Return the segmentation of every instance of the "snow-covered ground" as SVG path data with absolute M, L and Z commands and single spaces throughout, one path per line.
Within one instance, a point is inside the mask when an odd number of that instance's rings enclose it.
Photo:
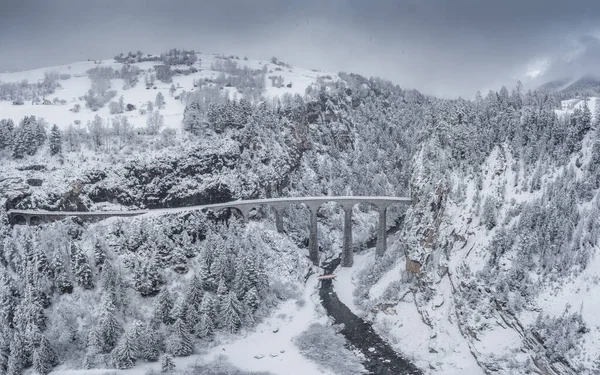
M 581 312 L 584 321 L 590 329 L 586 334 L 585 345 L 586 355 L 588 360 L 592 361 L 596 358 L 600 358 L 600 300 L 598 297 L 600 278 L 600 258 L 597 250 L 593 255 L 588 266 L 583 272 L 556 289 L 547 289 L 537 297 L 536 303 L 544 313 L 552 317 L 558 317 L 562 315 L 567 311 L 571 313 L 576 312 Z M 537 316 L 533 314 L 524 314 L 522 320 L 528 323 L 532 323 Z
M 453 375 L 466 374 L 484 374 L 469 350 L 468 344 L 461 334 L 455 323 L 448 319 L 451 315 L 451 289 L 449 281 L 445 279 L 439 287 L 439 295 L 434 301 L 439 305 L 428 314 L 433 324 L 432 328 L 425 324 L 413 300 L 412 292 L 408 292 L 400 302 L 391 306 L 387 305 L 374 311 L 365 311 L 356 305 L 354 294 L 358 283 L 357 276 L 372 265 L 375 260 L 375 252 L 373 248 L 355 256 L 354 268 L 339 268 L 336 272 L 337 276 L 334 285 L 338 298 L 356 314 L 373 321 L 373 326 L 378 334 L 387 339 L 397 351 L 409 358 L 427 374 L 449 374 Z M 385 273 L 369 291 L 369 299 L 376 299 L 380 297 L 388 286 L 393 282 L 399 280 L 404 272 L 404 265 L 400 262 L 391 269 Z M 397 241 L 399 237 L 395 236 L 388 241 Z
M 25 101 L 23 105 L 14 105 L 9 101 L 0 101 L 0 118 L 12 118 L 17 124 L 23 117 L 32 115 L 44 118 L 50 125 L 56 124 L 62 129 L 79 121 L 82 128 L 97 115 L 107 121 L 116 115 L 111 115 L 107 105 L 95 112 L 91 111 L 80 98 L 91 88 L 91 81 L 85 72 L 96 67 L 112 67 L 118 70 L 124 65 L 109 59 L 97 64 L 92 61 L 75 62 L 71 64 L 12 73 L 0 73 L 0 82 L 19 82 L 26 79 L 31 83 L 43 80 L 45 73 L 53 72 L 72 75 L 70 79 L 58 81 L 62 87 L 44 99 L 52 101 L 54 97 L 67 102 L 63 105 L 52 105 L 34 104 L 30 101 Z M 147 116 L 138 112 L 149 101 L 154 102 L 158 92 L 162 92 L 167 105 L 159 112 L 164 116 L 165 128 L 180 129 L 185 104 L 174 98 L 184 90 L 188 92 L 194 92 L 194 80 L 214 79 L 220 72 L 210 69 L 219 55 L 209 54 L 198 54 L 199 59 L 194 66 L 199 72 L 186 75 L 173 76 L 173 84 L 178 88 L 173 97 L 168 93 L 172 83 L 164 83 L 158 80 L 154 82 L 155 89 L 146 89 L 144 78 L 145 72 L 162 62 L 144 62 L 132 64 L 140 68 L 139 82 L 132 88 L 123 90 L 124 81 L 120 79 L 111 79 L 111 89 L 117 92 L 114 101 L 123 95 L 125 104 L 134 104 L 137 110 L 123 113 L 134 127 L 145 127 Z M 333 80 L 337 79 L 337 75 L 332 73 L 295 67 L 288 68 L 271 63 L 267 60 L 234 60 L 241 67 L 246 66 L 253 69 L 260 69 L 267 64 L 264 97 L 273 98 L 287 93 L 304 95 L 307 87 L 316 82 L 319 77 L 328 77 Z M 268 76 L 283 76 L 284 86 L 279 88 L 273 86 Z M 236 95 L 239 99 L 241 95 L 233 88 L 223 88 L 231 96 Z M 69 111 L 76 104 L 81 105 L 81 110 L 77 112 Z M 286 87 L 290 82 L 292 87 Z
M 561 101 L 561 108 L 554 111 L 560 116 L 571 113 L 577 108 L 582 109 L 587 101 L 588 107 L 593 116 L 596 112 L 596 107 L 600 98 L 600 97 L 590 97 L 585 99 L 570 99 Z
M 244 337 L 232 339 L 214 346 L 204 353 L 181 358 L 175 358 L 176 369 L 180 370 L 197 363 L 205 363 L 217 360 L 222 356 L 237 368 L 249 371 L 263 371 L 278 375 L 300 375 L 313 374 L 332 375 L 333 373 L 320 367 L 303 356 L 293 342 L 294 338 L 309 327 L 313 323 L 327 324 L 328 319 L 320 305 L 316 276 L 312 275 L 305 285 L 303 294 L 300 299 L 286 301 L 274 311 L 272 315 Z M 60 370 L 50 373 L 54 375 L 101 375 L 109 372 L 113 374 L 142 375 L 150 370 L 160 371 L 160 363 L 142 363 L 132 369 L 124 370 L 104 369 L 82 370 Z
M 354 300 L 354 292 L 356 288 L 354 277 L 357 273 L 369 266 L 374 260 L 375 253 L 372 251 L 366 251 L 359 254 L 355 254 L 354 259 L 354 266 L 350 268 L 340 267 L 335 271 L 336 277 L 333 283 L 335 291 L 339 300 L 343 303 L 354 313 L 362 317 L 363 313 L 356 304 Z
M 304 293 L 300 301 L 304 301 L 304 304 L 291 300 L 287 301 L 275 312 L 271 318 L 256 327 L 256 331 L 244 338 L 216 347 L 208 354 L 202 358 L 211 359 L 224 353 L 236 367 L 253 371 L 267 371 L 274 374 L 289 375 L 320 374 L 330 374 L 332 373 L 319 367 L 302 356 L 298 349 L 293 343 L 293 339 L 307 328 L 311 323 L 319 323 L 326 324 L 328 319 L 325 315 L 319 300 L 316 276 L 312 275 L 305 286 Z M 258 360 L 255 356 L 263 357 Z

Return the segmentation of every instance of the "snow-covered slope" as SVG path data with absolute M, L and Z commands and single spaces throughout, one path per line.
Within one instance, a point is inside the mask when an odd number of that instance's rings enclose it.
M 368 256 L 359 259 L 361 269 L 341 270 L 340 287 L 354 290 L 353 296 L 346 293 L 346 301 L 375 322 L 381 333 L 408 353 L 414 352 L 414 360 L 433 374 L 483 374 L 480 367 L 506 374 L 518 374 L 541 371 L 550 374 L 595 374 L 598 370 L 600 331 L 596 295 L 600 294 L 598 263 L 597 220 L 598 192 L 592 192 L 585 203 L 581 203 L 569 254 L 552 255 L 555 264 L 550 270 L 541 268 L 536 254 L 529 262 L 522 255 L 532 250 L 515 247 L 495 259 L 498 246 L 510 236 L 523 245 L 531 231 L 513 232 L 527 219 L 538 203 L 553 206 L 552 200 L 572 197 L 573 191 L 563 188 L 569 184 L 586 183 L 597 132 L 584 138 L 582 150 L 564 166 L 544 173 L 539 186 L 529 188 L 534 179 L 507 147 L 495 148 L 481 167 L 481 177 L 454 172 L 448 185 L 441 181 L 431 187 L 428 183 L 428 172 L 416 170 L 413 176 L 413 186 L 431 192 L 421 207 L 413 205 L 407 217 L 406 233 L 393 246 L 403 247 L 411 259 L 418 259 L 420 269 L 412 268 L 402 252 L 376 263 Z M 485 201 L 493 201 L 494 223 L 489 225 Z M 531 244 L 541 243 L 542 238 L 533 238 Z M 454 190 L 443 190 L 447 185 L 454 186 Z M 560 246 L 554 242 L 547 246 Z
M 46 73 L 56 73 L 70 76 L 70 78 L 59 81 L 61 87 L 52 94 L 40 99 L 40 103 L 34 104 L 30 101 L 24 101 L 24 105 L 15 105 L 10 101 L 0 101 L 0 118 L 11 118 L 17 122 L 25 116 L 34 116 L 44 118 L 50 125 L 57 124 L 62 130 L 70 124 L 78 124 L 83 127 L 97 115 L 107 121 L 115 116 L 110 114 L 108 104 L 96 111 L 86 108 L 85 103 L 81 98 L 91 87 L 92 83 L 86 72 L 91 69 L 109 67 L 119 70 L 123 64 L 110 59 L 97 62 L 92 61 L 78 62 L 66 65 L 36 69 L 28 71 L 8 73 L 0 73 L 0 82 L 17 83 L 26 80 L 30 83 L 35 83 L 43 80 Z M 139 112 L 149 101 L 154 102 L 158 91 L 164 95 L 166 103 L 165 109 L 160 111 L 164 118 L 166 127 L 180 130 L 185 106 L 185 101 L 175 99 L 182 91 L 191 92 L 198 88 L 193 86 L 196 80 L 212 80 L 221 72 L 210 69 L 216 62 L 225 60 L 222 56 L 214 54 L 198 54 L 199 59 L 193 66 L 198 72 L 185 75 L 175 75 L 172 83 L 178 88 L 173 97 L 168 93 L 172 84 L 155 80 L 152 88 L 147 89 L 143 77 L 148 73 L 154 72 L 154 67 L 162 62 L 142 62 L 130 64 L 140 69 L 139 78 L 140 82 L 130 89 L 124 89 L 124 81 L 120 79 L 111 79 L 111 90 L 116 90 L 115 101 L 122 95 L 126 104 L 133 104 L 137 110 L 123 113 L 136 128 L 146 127 L 147 115 Z M 306 88 L 316 82 L 319 77 L 328 77 L 328 79 L 337 79 L 337 75 L 332 73 L 289 66 L 273 64 L 269 60 L 231 59 L 241 68 L 260 69 L 267 66 L 264 97 L 273 98 L 287 93 L 304 95 Z M 228 93 L 231 98 L 244 96 L 233 87 L 223 87 L 222 90 Z M 275 87 L 268 77 L 274 75 L 283 77 L 283 87 Z M 67 102 L 63 104 L 42 105 L 44 99 L 53 101 L 54 97 Z M 70 110 L 78 103 L 82 109 L 76 113 Z
M 582 110 L 586 103 L 589 109 L 592 114 L 597 114 L 597 107 L 600 102 L 600 97 L 589 97 L 584 99 L 570 99 L 561 101 L 561 108 L 556 110 L 556 113 L 560 116 L 567 114 L 571 114 L 576 109 Z

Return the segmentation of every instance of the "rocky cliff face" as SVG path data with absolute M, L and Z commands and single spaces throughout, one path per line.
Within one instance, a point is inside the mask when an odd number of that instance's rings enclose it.
M 404 290 L 412 295 L 419 317 L 429 330 L 429 339 L 425 340 L 430 351 L 441 358 L 452 355 L 445 337 L 455 326 L 466 340 L 470 353 L 483 371 L 510 374 L 535 372 L 550 374 L 594 373 L 595 348 L 586 348 L 583 340 L 596 340 L 594 310 L 595 304 L 586 309 L 579 299 L 599 286 L 588 275 L 594 274 L 589 258 L 597 249 L 584 243 L 592 239 L 597 219 L 587 215 L 596 210 L 596 196 L 578 200 L 572 186 L 586 185 L 589 154 L 595 135 L 590 134 L 584 141 L 581 153 L 562 166 L 544 171 L 541 176 L 531 172 L 505 147 L 496 147 L 477 170 L 467 171 L 451 166 L 443 150 L 434 154 L 427 154 L 427 145 L 414 157 L 411 184 L 413 202 L 406 214 L 402 233 L 398 242 L 390 246 L 400 251 L 392 260 L 395 265 L 370 268 L 369 273 L 375 280 L 369 281 L 362 306 L 391 305 L 399 315 L 403 314 Z M 570 260 L 561 261 L 549 254 L 552 246 L 560 247 L 563 239 L 557 232 L 568 236 L 561 254 Z M 382 319 L 393 322 L 393 318 L 374 313 L 371 318 L 376 322 Z M 380 331 L 395 341 L 393 330 Z M 383 288 L 388 288 L 388 294 L 377 292 Z M 557 324 L 561 326 L 558 332 L 551 332 Z M 543 262 L 551 264 L 545 268 Z
M 5 179 L 2 185 L 10 208 L 28 208 L 74 210 L 88 211 L 95 203 L 107 202 L 128 207 L 152 208 L 185 206 L 215 203 L 242 198 L 249 199 L 264 196 L 271 187 L 283 185 L 292 168 L 297 164 L 300 154 L 282 153 L 273 162 L 278 162 L 278 167 L 268 176 L 245 173 L 248 154 L 241 143 L 227 139 L 221 139 L 209 147 L 203 146 L 188 146 L 170 149 L 177 154 L 149 155 L 145 157 L 135 157 L 112 166 L 104 164 L 99 167 L 84 169 L 79 177 L 62 180 L 62 190 L 50 190 L 46 185 L 36 186 L 29 186 L 19 177 Z M 69 171 L 60 170 L 55 173 L 73 174 Z M 266 166 L 272 162 L 267 159 Z

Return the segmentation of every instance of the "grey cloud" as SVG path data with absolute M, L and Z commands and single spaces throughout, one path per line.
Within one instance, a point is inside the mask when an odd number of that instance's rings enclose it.
M 275 55 L 295 65 L 337 71 L 344 70 L 387 78 L 405 87 L 414 87 L 424 92 L 446 96 L 473 96 L 476 90 L 498 89 L 501 84 L 513 85 L 518 78 L 523 79 L 532 61 L 547 59 L 546 79 L 573 69 L 580 73 L 592 73 L 600 53 L 593 39 L 600 29 L 600 2 L 592 0 L 581 1 L 535 0 L 526 1 L 436 0 L 367 1 L 341 0 L 269 1 L 265 0 L 175 1 L 110 0 L 101 2 L 74 0 L 5 0 L 0 6 L 0 70 L 33 68 L 90 58 L 108 58 L 119 52 L 136 49 L 155 53 L 171 47 L 195 48 L 200 51 L 230 53 L 265 59 Z M 565 63 L 565 57 L 574 51 L 580 51 L 577 59 Z
M 546 81 L 556 78 L 578 78 L 584 75 L 594 75 L 600 78 L 600 39 L 591 35 L 585 35 L 571 42 L 570 48 L 566 48 L 567 53 L 558 54 L 550 59 L 552 60 L 547 70 L 537 81 Z

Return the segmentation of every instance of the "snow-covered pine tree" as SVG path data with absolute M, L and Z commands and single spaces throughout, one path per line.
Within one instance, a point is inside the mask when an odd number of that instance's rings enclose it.
M 55 249 L 52 260 L 52 265 L 54 277 L 54 284 L 60 293 L 63 294 L 67 293 L 68 294 L 72 293 L 73 289 L 73 285 L 66 272 L 64 265 L 62 253 L 57 249 Z
M 55 124 L 51 127 L 51 131 L 49 139 L 49 143 L 50 151 L 51 155 L 56 155 L 61 153 L 62 151 L 62 138 L 61 133 L 57 125 Z
M 184 320 L 191 333 L 193 334 L 196 332 L 195 329 L 200 320 L 201 315 L 198 308 L 188 306 Z
M 202 314 L 208 314 L 212 321 L 213 321 L 213 323 L 217 316 L 217 308 L 215 298 L 212 292 L 206 292 L 203 297 L 201 305 L 199 312 Z
M 594 111 L 592 124 L 596 129 L 596 133 L 600 132 L 600 98 L 596 98 L 595 103 L 595 109 Z
M 207 116 L 207 122 L 209 127 L 218 133 L 222 133 L 225 129 L 228 124 L 227 118 L 229 106 L 227 104 L 221 105 L 217 103 L 210 103 L 208 107 Z
M 25 236 L 21 239 L 23 248 L 23 252 L 25 264 L 25 266 L 30 266 L 35 263 L 35 254 L 33 241 L 32 234 L 28 232 L 26 232 Z M 29 271 L 25 267 L 25 272 Z
M 585 98 L 583 107 L 580 120 L 579 129 L 580 133 L 580 137 L 583 138 L 587 132 L 591 129 L 592 125 L 592 114 L 589 108 L 588 103 L 588 98 Z
M 188 234 L 187 230 L 184 230 L 179 237 L 180 246 L 182 249 L 184 254 L 186 258 L 191 258 L 197 255 L 197 247 L 192 243 L 192 239 L 190 235 Z
M 174 306 L 173 298 L 168 290 L 169 289 L 164 288 L 158 295 L 157 300 L 155 307 L 154 316 L 162 323 L 167 325 L 172 324 L 174 320 L 173 320 L 171 316 L 171 312 Z
M 79 246 L 75 242 L 71 242 L 71 257 L 73 273 L 74 273 L 77 284 L 86 289 L 91 289 L 94 287 L 92 270 L 87 259 L 87 258 Z
M 3 327 L 13 328 L 14 324 L 14 315 L 17 302 L 15 295 L 17 294 L 12 280 L 3 267 L 0 267 L 0 326 Z
M 484 203 L 482 210 L 481 218 L 482 222 L 486 227 L 487 229 L 491 229 L 495 227 L 497 223 L 497 216 L 495 203 L 495 199 L 487 197 Z
M 203 128 L 203 118 L 201 109 L 199 103 L 193 100 L 186 106 L 184 111 L 183 120 L 183 126 L 184 130 L 188 131 L 194 134 L 199 134 Z
M 26 353 L 28 360 L 26 367 L 32 366 L 33 361 L 33 354 L 35 349 L 39 344 L 39 340 L 42 334 L 41 330 L 37 326 L 33 324 L 28 324 L 22 334 L 23 341 L 24 345 L 24 349 Z
M 11 133 L 14 132 L 15 129 L 15 125 L 13 120 L 9 118 L 9 119 L 6 120 L 6 127 Z
M 214 331 L 214 325 L 213 320 L 208 313 L 202 313 L 199 321 L 194 330 L 196 334 L 199 338 L 208 339 L 212 338 Z
M 101 272 L 102 270 L 102 266 L 107 257 L 106 254 L 103 244 L 99 238 L 96 238 L 94 242 L 94 264 Z
M 42 129 L 38 129 L 38 128 L 35 116 L 30 116 L 23 119 L 19 127 L 20 135 L 20 142 L 26 155 L 34 155 L 38 148 L 40 140 L 44 138 L 45 134 Z
M 568 118 L 566 140 L 566 148 L 567 154 L 573 153 L 581 148 L 581 142 L 587 132 L 591 127 L 591 113 L 587 104 L 587 100 L 585 100 L 582 109 L 576 108 Z
M 243 300 L 245 305 L 250 313 L 254 313 L 257 309 L 259 305 L 259 300 L 258 293 L 255 287 L 251 287 L 250 289 L 245 295 Z
M 258 256 L 247 256 L 245 266 L 246 278 L 248 281 L 248 286 L 246 290 L 248 290 L 253 287 L 256 287 L 257 292 L 263 289 L 266 285 L 266 274 L 261 264 L 258 260 Z
M 12 143 L 12 157 L 15 159 L 22 159 L 26 155 L 27 151 L 27 146 L 26 137 L 23 130 L 22 125 L 15 131 Z
M 115 270 L 111 262 L 107 259 L 104 263 L 100 278 L 100 290 L 109 296 L 114 306 L 118 309 L 122 307 L 123 303 L 123 296 L 122 284 L 121 279 Z
M 103 352 L 103 347 L 100 335 L 99 334 L 96 329 L 91 329 L 88 334 L 86 342 L 86 352 L 83 365 L 85 369 L 89 369 L 94 368 L 97 364 L 98 360 L 97 359 L 99 354 Z
M 35 286 L 31 280 L 27 284 L 24 295 L 19 304 L 16 310 L 14 320 L 16 328 L 25 335 L 29 328 L 34 327 L 41 332 L 46 328 L 46 323 L 47 319 Z
M 199 275 L 194 275 L 188 287 L 186 298 L 187 305 L 194 308 L 198 309 L 201 305 L 204 297 L 204 292 L 202 286 L 202 282 L 198 276 Z
M 141 321 L 137 319 L 135 319 L 130 325 L 128 330 L 131 334 L 131 336 L 135 341 L 139 348 L 139 341 L 145 331 L 145 324 Z
M 198 265 L 196 270 L 196 274 L 197 274 L 202 283 L 203 289 L 210 290 L 214 291 L 216 287 L 212 278 L 210 274 L 210 270 L 208 262 L 205 255 L 206 251 L 207 250 L 203 249 L 198 260 Z
M 245 265 L 246 265 L 246 260 L 244 254 L 237 257 L 235 264 L 235 275 L 233 283 L 233 290 L 237 296 L 241 301 L 244 297 L 246 292 L 250 287 Z
M 150 73 L 147 73 L 145 76 L 145 83 L 147 87 L 152 87 L 154 84 L 156 78 L 154 74 Z
M 29 320 L 28 323 L 33 324 L 40 332 L 46 329 L 47 318 L 45 312 L 42 299 L 41 300 L 40 294 L 41 294 L 39 285 L 37 280 L 32 283 L 28 285 L 26 291 L 24 300 L 27 302 L 26 312 Z
M 172 373 L 176 367 L 172 356 L 168 354 L 166 354 L 162 357 L 161 362 L 161 372 L 164 373 Z
M 160 355 L 161 349 L 161 338 L 152 325 L 149 323 L 144 326 L 139 339 L 139 358 L 149 362 L 154 362 L 158 360 Z
M 10 230 L 10 226 L 7 212 L 5 207 L 2 205 L 0 208 L 0 263 L 6 266 L 5 258 L 3 253 L 4 245 L 5 240 L 9 237 Z
M 4 119 L 0 121 L 0 151 L 11 146 L 13 142 L 14 133 L 14 126 L 11 119 Z
M 145 224 L 145 220 L 142 219 L 140 222 L 132 223 L 124 223 L 122 227 L 123 234 L 122 238 L 123 244 L 126 249 L 131 252 L 136 252 L 143 242 L 143 240 L 146 236 L 148 234 L 144 232 Z
M 53 275 L 47 256 L 42 247 L 39 243 L 33 247 L 34 254 L 34 270 L 40 273 L 40 276 L 47 277 L 52 277 Z
M 35 370 L 39 373 L 44 375 L 48 374 L 57 363 L 57 357 L 55 352 L 45 335 L 42 334 L 40 338 L 39 346 L 34 349 L 33 354 L 33 366 Z
M 36 149 L 43 145 L 47 139 L 47 134 L 45 126 L 46 126 L 46 122 L 41 118 L 36 120 L 34 116 L 30 116 L 33 118 L 34 134 L 35 139 Z
M 116 317 L 115 307 L 113 304 L 111 296 L 105 292 L 102 296 L 102 300 L 100 310 L 100 317 L 96 329 L 100 338 L 103 353 L 109 353 L 113 349 L 121 334 L 122 328 Z
M 115 288 L 117 283 L 117 275 L 112 264 L 109 260 L 105 259 L 104 266 L 100 275 L 100 287 L 102 291 L 111 293 L 116 292 Z
M 18 247 L 21 247 L 20 243 L 20 239 L 15 238 L 13 233 L 13 236 L 4 242 L 4 259 L 6 260 L 8 268 L 17 274 L 24 274 L 24 266 L 26 265 L 26 261 L 24 258 L 24 254 L 20 251 Z
M 236 292 L 231 291 L 226 295 L 221 304 L 220 309 L 219 322 L 219 326 L 223 328 L 232 333 L 235 333 L 240 328 L 241 324 L 242 307 L 235 293 Z
M 229 290 L 226 283 L 224 278 L 220 278 L 220 279 L 217 290 L 217 301 L 219 309 L 222 304 L 223 304 L 227 297 L 229 292 Z
M 4 332 L 0 332 L 0 372 L 6 373 L 7 369 L 10 352 L 10 343 L 9 332 L 12 333 L 7 329 L 5 329 Z
M 181 319 L 185 322 L 187 315 L 188 308 L 187 303 L 185 297 L 184 297 L 180 295 L 175 299 L 174 305 L 170 313 L 172 321 L 176 321 L 177 319 Z
M 17 333 L 15 333 L 12 340 L 10 344 L 10 355 L 8 361 L 6 375 L 21 375 L 24 368 L 25 368 L 31 364 L 31 359 L 28 355 L 25 349 L 25 345 L 23 340 L 21 336 Z
M 154 241 L 152 250 L 156 261 L 158 266 L 162 268 L 165 268 L 173 264 L 172 259 L 172 251 L 174 247 L 172 241 L 160 230 L 156 233 L 154 233 Z
M 157 295 L 159 293 L 162 282 L 162 275 L 161 275 L 157 265 L 153 258 L 149 259 L 143 258 L 135 269 L 134 278 L 134 288 L 144 297 Z
M 187 356 L 193 354 L 193 346 L 192 339 L 188 330 L 186 323 L 180 318 L 178 318 L 173 325 L 171 329 L 171 334 L 168 340 L 167 345 L 167 351 L 171 354 L 175 356 Z
M 136 323 L 131 327 L 122 335 L 117 344 L 111 353 L 114 365 L 118 369 L 126 369 L 134 367 L 139 350 L 138 343 L 138 335 L 136 332 Z
M 210 275 L 211 279 L 216 281 L 217 289 L 220 287 L 221 280 L 225 281 L 223 275 L 223 271 L 225 260 L 225 251 L 220 251 L 213 259 L 212 263 L 210 267 Z
M 182 265 L 186 265 L 187 263 L 187 257 L 186 257 L 184 249 L 180 246 L 175 246 L 175 247 L 171 249 L 171 254 L 170 259 L 171 265 L 175 266 Z
M 192 279 L 188 288 L 185 299 L 187 307 L 186 316 L 185 320 L 189 327 L 193 329 L 199 321 L 200 317 L 199 309 L 200 309 L 203 298 L 204 293 L 200 279 L 195 275 Z

